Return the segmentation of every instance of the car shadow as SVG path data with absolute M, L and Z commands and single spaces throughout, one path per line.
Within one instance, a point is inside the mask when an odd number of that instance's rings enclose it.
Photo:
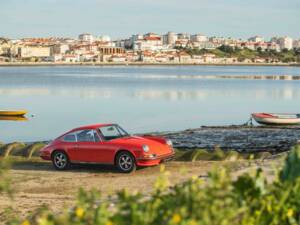
M 92 164 L 72 164 L 68 169 L 63 172 L 77 172 L 84 173 L 82 172 L 91 173 L 117 173 L 122 174 L 116 167 L 112 165 Z M 60 172 L 62 172 L 55 169 L 51 162 L 29 161 L 24 161 L 20 162 L 16 162 L 11 165 L 11 169 L 14 170 L 20 170 L 37 171 Z M 145 168 L 139 168 L 136 170 L 142 170 Z

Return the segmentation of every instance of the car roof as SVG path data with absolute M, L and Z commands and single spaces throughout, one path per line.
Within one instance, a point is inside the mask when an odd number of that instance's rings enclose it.
M 114 125 L 116 124 L 94 124 L 92 125 L 87 125 L 75 128 L 71 130 L 71 132 L 74 131 L 88 129 L 94 129 L 106 126 Z

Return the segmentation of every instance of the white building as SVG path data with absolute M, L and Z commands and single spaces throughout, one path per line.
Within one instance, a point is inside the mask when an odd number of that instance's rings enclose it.
M 277 39 L 277 43 L 279 44 L 281 50 L 286 49 L 291 50 L 293 47 L 293 39 L 289 37 L 285 36 L 286 37 L 281 37 Z
M 197 42 L 207 42 L 208 40 L 207 36 L 206 36 L 202 34 L 193 34 L 195 35 L 191 35 L 190 39 L 192 40 L 190 41 Z
M 106 35 L 103 35 L 99 37 L 98 40 L 102 42 L 111 42 L 111 40 L 110 36 Z
M 146 50 L 153 51 L 158 51 L 164 49 L 162 38 L 158 35 L 151 33 L 147 33 L 149 34 L 144 35 L 142 39 L 141 40 L 139 36 L 137 40 L 133 42 L 133 50 L 136 51 L 148 51 Z
M 190 34 L 186 33 L 180 33 L 178 34 L 177 35 L 178 39 L 185 39 L 190 40 Z
M 69 49 L 69 45 L 67 44 L 57 44 L 53 46 L 53 54 L 65 54 Z
M 64 62 L 70 63 L 75 62 L 79 62 L 80 60 L 80 59 L 79 55 L 73 54 L 67 54 L 69 55 L 64 55 L 62 59 Z
M 94 40 L 94 38 L 92 34 L 86 33 L 82 33 L 84 34 L 80 34 L 78 37 L 79 40 L 81 41 L 88 42 L 92 43 Z
M 51 54 L 51 48 L 48 46 L 33 46 L 25 45 L 27 46 L 22 46 L 18 48 L 18 56 L 21 58 L 25 58 L 38 57 L 36 58 L 49 57 Z
M 167 44 L 172 46 L 175 45 L 175 44 L 177 40 L 177 34 L 173 32 L 168 32 L 167 37 Z
M 249 42 L 253 42 L 257 43 L 260 42 L 264 42 L 264 38 L 260 36 L 255 36 L 248 39 Z
M 293 47 L 296 48 L 300 48 L 300 39 L 298 40 L 294 40 L 293 43 Z

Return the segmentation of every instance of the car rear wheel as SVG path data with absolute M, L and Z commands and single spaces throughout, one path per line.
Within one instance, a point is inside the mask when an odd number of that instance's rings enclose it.
M 132 172 L 136 170 L 136 165 L 135 158 L 128 152 L 122 152 L 118 154 L 116 160 L 116 164 L 119 170 L 124 173 L 128 173 Z
M 52 158 L 52 162 L 54 166 L 57 170 L 65 170 L 69 167 L 70 163 L 68 157 L 65 152 L 59 151 L 58 151 L 54 153 Z

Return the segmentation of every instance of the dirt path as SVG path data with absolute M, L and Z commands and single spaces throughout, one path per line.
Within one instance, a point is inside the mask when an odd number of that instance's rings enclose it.
M 5 216 L 4 209 L 8 207 L 12 207 L 16 215 L 23 217 L 27 216 L 36 209 L 46 204 L 53 211 L 58 212 L 64 209 L 72 206 L 76 198 L 79 188 L 84 188 L 85 190 L 96 189 L 102 192 L 104 198 L 115 193 L 119 190 L 126 188 L 130 191 L 139 191 L 145 193 L 151 192 L 154 184 L 160 174 L 160 166 L 152 167 L 138 170 L 132 174 L 121 174 L 112 167 L 108 167 L 92 165 L 81 165 L 75 166 L 70 170 L 62 172 L 54 170 L 51 164 L 47 162 L 25 162 L 16 163 L 10 171 L 12 181 L 12 185 L 14 189 L 14 199 L 12 200 L 4 196 L 0 196 L 0 223 L 5 220 Z M 218 166 L 234 165 L 236 174 L 248 167 L 248 163 L 228 162 L 219 162 L 199 161 L 197 162 L 169 162 L 165 164 L 165 171 L 168 171 L 171 185 L 182 182 L 194 176 L 206 177 L 208 172 L 212 170 L 213 167 Z

